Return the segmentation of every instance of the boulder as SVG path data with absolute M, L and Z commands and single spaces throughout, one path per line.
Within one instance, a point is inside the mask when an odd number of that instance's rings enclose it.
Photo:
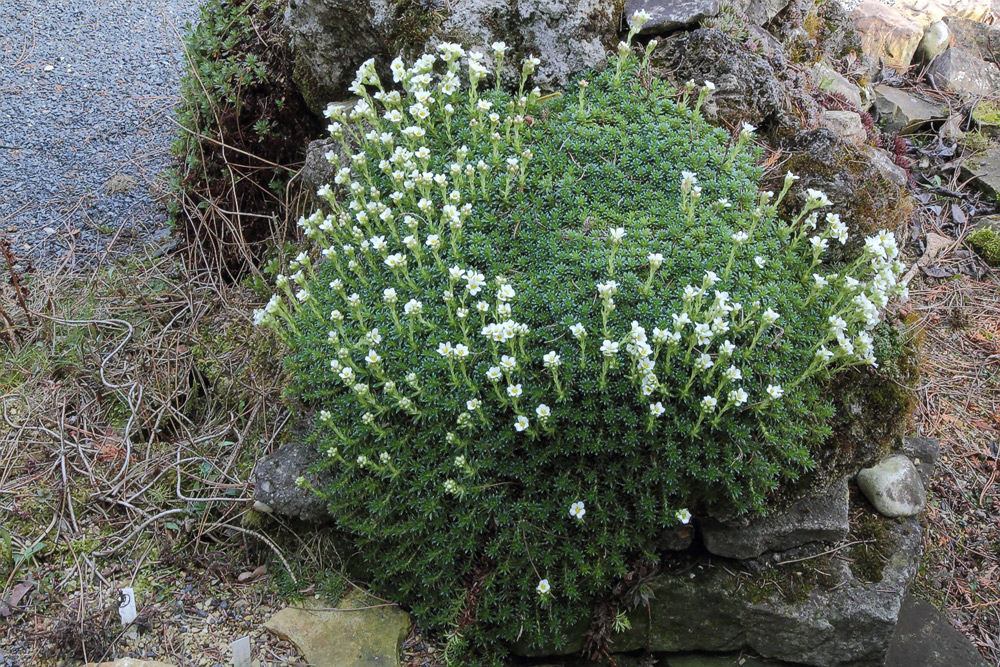
M 719 10 L 719 0 L 626 0 L 624 14 L 627 20 L 635 11 L 644 10 L 649 14 L 650 18 L 639 34 L 658 35 L 665 34 L 680 29 L 695 25 L 704 18 L 715 16 Z
M 511 48 L 504 75 L 506 81 L 514 81 L 522 58 L 535 54 L 542 62 L 531 83 L 550 90 L 565 87 L 576 73 L 604 64 L 608 45 L 617 41 L 619 14 L 614 0 L 553 0 L 544 4 L 526 0 L 454 0 L 449 3 L 399 3 L 392 0 L 290 0 L 285 16 L 295 59 L 295 79 L 312 111 L 319 115 L 327 103 L 347 99 L 347 89 L 359 65 L 372 56 L 385 77 L 390 60 L 400 53 L 420 53 L 443 41 L 456 41 L 468 48 L 486 51 L 492 42 L 503 41 Z
M 1000 198 L 1000 148 L 992 148 L 969 159 L 962 166 L 961 175 L 962 179 L 968 181 L 969 185 L 995 200 Z
M 705 519 L 700 526 L 703 542 L 708 551 L 719 556 L 740 559 L 755 558 L 766 552 L 781 552 L 812 543 L 834 543 L 844 538 L 848 532 L 848 506 L 847 483 L 845 477 L 817 496 L 803 499 L 782 512 L 750 520 L 723 523 L 713 519 Z
M 858 145 L 864 144 L 867 140 L 867 133 L 863 125 L 860 115 L 856 112 L 850 111 L 826 110 L 824 113 L 824 123 L 826 127 L 849 142 Z
M 898 452 L 911 459 L 919 474 L 924 488 L 928 490 L 931 475 L 940 454 L 940 439 L 922 436 L 903 437 Z
M 289 607 L 282 610 L 265 622 L 265 628 L 295 645 L 310 666 L 317 667 L 399 667 L 399 651 L 412 626 L 411 618 L 396 606 L 386 604 L 357 591 L 352 591 L 332 611 L 321 601 L 311 600 L 302 607 Z
M 927 73 L 937 87 L 944 90 L 969 95 L 986 96 L 1000 91 L 1000 71 L 995 64 L 986 61 L 961 47 L 952 47 L 936 58 L 930 66 Z
M 720 29 L 702 28 L 665 39 L 654 52 L 653 63 L 671 74 L 679 86 L 692 79 L 700 85 L 705 81 L 712 81 L 717 88 L 710 99 L 713 104 L 706 106 L 706 113 L 710 115 L 713 111 L 734 125 L 743 120 L 749 120 L 759 127 L 780 126 L 789 122 L 785 109 L 786 91 L 768 60 L 751 52 L 744 46 L 735 42 Z
M 928 63 L 932 61 L 950 46 L 952 35 L 947 23 L 944 21 L 938 21 L 927 27 L 925 31 L 922 39 L 918 46 L 916 54 L 919 59 Z
M 864 111 L 869 106 L 862 100 L 861 89 L 844 76 L 825 63 L 820 62 L 813 64 L 812 73 L 812 82 L 820 89 L 828 93 L 834 93 L 841 96 L 859 111 Z
M 874 87 L 875 107 L 879 114 L 884 130 L 889 133 L 908 134 L 922 127 L 932 121 L 943 120 L 947 118 L 949 114 L 947 109 L 941 105 L 930 101 L 914 93 L 884 85 L 879 85 Z
M 926 501 L 926 494 L 918 471 L 909 457 L 897 454 L 882 461 L 873 467 L 861 470 L 857 476 L 857 482 L 863 494 L 882 515 L 892 518 L 917 516 L 923 508 Z
M 310 489 L 297 486 L 295 482 L 298 477 L 305 476 L 315 488 L 326 486 L 330 477 L 308 472 L 310 467 L 320 459 L 320 454 L 310 446 L 302 442 L 292 441 L 280 447 L 277 451 L 258 460 L 254 473 L 254 499 L 276 513 L 287 517 L 309 521 L 330 520 L 325 502 Z
M 961 48 L 981 59 L 992 62 L 997 61 L 1000 56 L 1000 27 L 961 17 L 947 17 L 943 20 L 948 26 L 954 38 L 954 46 Z
M 873 0 L 865 0 L 852 11 L 850 16 L 855 29 L 860 36 L 862 48 L 865 54 L 877 60 L 882 59 L 889 66 L 901 70 L 908 67 L 924 33 L 923 27 L 904 15 L 897 9 Z
M 884 556 L 870 566 L 874 577 L 863 575 L 854 556 L 847 560 L 827 556 L 782 564 L 758 574 L 742 572 L 736 563 L 708 558 L 678 562 L 673 570 L 658 575 L 648 583 L 653 596 L 647 609 L 644 605 L 629 615 L 631 629 L 614 637 L 614 649 L 623 652 L 647 649 L 655 653 L 751 651 L 766 658 L 825 667 L 883 667 L 907 585 L 915 573 L 920 556 L 920 526 L 915 519 L 898 522 L 876 517 L 881 537 L 877 546 Z M 558 653 L 567 655 L 581 651 L 586 624 L 571 634 Z M 529 650 L 518 646 L 518 653 L 531 656 L 552 655 L 551 646 Z

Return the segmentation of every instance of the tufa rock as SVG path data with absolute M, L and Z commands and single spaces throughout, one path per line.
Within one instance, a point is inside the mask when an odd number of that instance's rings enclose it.
M 351 591 L 337 606 L 337 610 L 326 610 L 322 602 L 311 600 L 303 607 L 289 607 L 282 610 L 265 622 L 265 628 L 295 645 L 308 663 L 314 667 L 399 667 L 399 650 L 413 626 L 410 617 L 396 606 L 379 606 L 380 602 L 358 591 Z
M 254 500 L 268 506 L 276 513 L 287 517 L 309 521 L 329 520 L 327 508 L 323 500 L 309 489 L 296 486 L 295 481 L 300 476 L 304 476 L 316 487 L 326 486 L 329 474 L 318 476 L 308 472 L 309 468 L 320 459 L 319 453 L 305 443 L 292 441 L 282 446 L 275 452 L 258 460 L 254 473 Z
M 946 108 L 907 91 L 885 85 L 879 85 L 874 87 L 875 104 L 885 131 L 889 133 L 908 134 L 933 121 L 946 119 L 949 114 Z
M 872 0 L 867 0 L 857 6 L 851 13 L 850 17 L 858 34 L 860 35 L 862 48 L 865 54 L 876 60 L 882 59 L 890 67 L 901 70 L 908 67 L 919 44 L 923 37 L 924 31 L 922 27 L 896 9 Z
M 636 11 L 644 10 L 651 16 L 639 33 L 645 35 L 661 35 L 680 29 L 695 25 L 704 18 L 715 16 L 719 10 L 719 0 L 627 0 L 625 4 L 624 16 L 626 20 Z
M 919 473 L 909 457 L 897 454 L 884 460 L 873 467 L 861 470 L 857 476 L 857 483 L 864 495 L 882 515 L 892 518 L 917 516 L 926 502 L 926 495 Z
M 824 123 L 827 128 L 850 143 L 859 145 L 864 144 L 867 140 L 867 133 L 862 123 L 861 117 L 858 113 L 851 111 L 826 110 L 824 113 Z
M 928 63 L 932 61 L 949 47 L 951 43 L 951 33 L 947 23 L 944 21 L 938 21 L 927 27 L 923 37 L 917 48 L 916 55 L 924 62 Z
M 679 86 L 692 79 L 699 84 L 707 80 L 715 83 L 716 89 L 710 98 L 719 115 L 734 124 L 749 119 L 760 128 L 790 123 L 785 111 L 786 89 L 777 78 L 773 67 L 766 59 L 751 52 L 744 46 L 735 42 L 720 29 L 702 28 L 666 39 L 655 49 L 653 63 L 670 73 Z M 711 111 L 706 104 L 706 114 Z
M 988 667 L 975 646 L 961 633 L 953 627 L 947 616 L 932 605 L 911 595 L 907 595 L 903 600 L 894 637 L 884 667 L 913 667 L 919 665 L 947 667 Z
M 944 90 L 968 95 L 987 96 L 1000 90 L 1000 69 L 961 47 L 952 47 L 936 58 L 930 66 L 927 73 L 933 80 L 935 86 Z
M 713 519 L 705 519 L 700 526 L 703 543 L 710 553 L 728 558 L 743 559 L 754 558 L 764 553 L 785 551 L 811 543 L 833 543 L 842 539 L 849 533 L 847 479 L 843 478 L 819 495 L 802 500 L 782 512 L 739 522 L 723 523 Z
M 616 41 L 619 22 L 618 4 L 612 0 L 553 0 L 543 4 L 528 0 L 453 0 L 449 3 L 400 3 L 393 0 L 290 0 L 285 16 L 295 59 L 295 80 L 313 112 L 319 115 L 328 102 L 345 100 L 359 64 L 374 57 L 381 76 L 387 77 L 389 61 L 400 53 L 421 53 L 444 41 L 457 41 L 467 48 L 488 52 L 490 43 L 503 40 L 511 49 L 503 75 L 506 80 L 515 80 L 521 59 L 532 53 L 543 61 L 530 83 L 546 89 L 564 88 L 577 73 L 606 63 L 606 47 Z

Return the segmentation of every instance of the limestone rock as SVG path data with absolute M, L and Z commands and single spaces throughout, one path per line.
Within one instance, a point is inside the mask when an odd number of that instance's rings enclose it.
M 846 140 L 851 143 L 860 145 L 867 141 L 867 133 L 862 123 L 860 115 L 856 112 L 850 111 L 826 110 L 824 113 L 824 120 L 826 127 Z
M 967 638 L 952 626 L 947 616 L 932 605 L 911 595 L 907 595 L 903 601 L 896 630 L 884 667 L 912 667 L 919 665 L 950 667 L 987 667 L 979 652 Z
M 314 600 L 301 607 L 287 607 L 266 621 L 265 627 L 280 637 L 293 643 L 312 667 L 398 667 L 400 649 L 412 626 L 409 616 L 397 607 L 360 608 L 381 604 L 362 593 L 355 591 L 346 596 L 337 606 L 340 611 L 323 610 L 324 604 Z
M 928 76 L 932 77 L 936 86 L 944 90 L 971 95 L 986 96 L 1000 91 L 1000 69 L 961 47 L 952 47 L 937 57 L 928 69 Z
M 943 20 L 947 23 L 954 38 L 954 46 L 961 48 L 981 59 L 992 62 L 997 60 L 1000 55 L 1000 27 L 985 24 L 979 21 L 958 17 L 947 17 Z
M 277 451 L 260 459 L 257 463 L 254 474 L 254 499 L 268 506 L 277 514 L 306 521 L 329 520 L 326 506 L 322 499 L 308 489 L 296 487 L 295 480 L 300 476 L 305 476 L 316 487 L 326 486 L 327 477 L 319 478 L 308 472 L 309 467 L 320 458 L 320 454 L 308 445 L 297 441 L 292 441 L 280 447 Z
M 892 518 L 917 516 L 922 509 L 926 500 L 925 491 L 918 472 L 910 458 L 904 455 L 894 455 L 872 467 L 861 470 L 857 476 L 857 483 L 864 495 L 881 514 Z
M 886 132 L 904 134 L 911 133 L 931 121 L 944 119 L 948 117 L 948 111 L 940 105 L 929 101 L 911 92 L 885 85 L 879 85 L 874 87 L 875 105 Z
M 645 10 L 651 17 L 639 34 L 657 35 L 669 33 L 675 30 L 695 25 L 704 18 L 715 16 L 719 10 L 719 0 L 626 0 L 624 16 L 627 20 L 636 10 Z
M 907 185 L 909 178 L 906 170 L 896 164 L 891 155 L 883 149 L 870 145 L 865 147 L 865 153 L 871 166 L 883 177 L 888 181 L 902 188 Z
M 966 161 L 962 168 L 962 180 L 969 180 L 970 185 L 993 199 L 1000 197 L 1000 148 L 993 148 Z
M 846 478 L 840 480 L 820 495 L 802 500 L 781 513 L 766 516 L 748 521 L 723 523 L 712 519 L 705 519 L 700 526 L 703 542 L 708 551 L 719 556 L 740 559 L 754 558 L 764 553 L 785 551 L 810 543 L 832 543 L 838 541 L 848 534 L 848 502 Z
M 862 98 L 861 89 L 840 73 L 824 63 L 815 63 L 812 69 L 812 82 L 820 89 L 830 93 L 836 93 L 842 96 L 859 110 L 864 111 L 867 107 Z
M 679 85 L 691 79 L 700 84 L 707 80 L 715 83 L 716 89 L 710 99 L 719 115 L 735 123 L 749 119 L 757 126 L 780 125 L 785 121 L 785 90 L 768 61 L 734 42 L 720 29 L 702 28 L 663 40 L 654 53 L 654 64 L 670 72 Z M 706 108 L 706 114 L 712 109 Z
M 939 55 L 945 51 L 950 45 L 952 35 L 947 23 L 944 21 L 938 21 L 927 27 L 923 37 L 917 48 L 917 55 L 923 62 L 931 62 Z
M 867 0 L 857 6 L 850 15 L 856 31 L 860 34 L 863 52 L 874 59 L 882 59 L 891 67 L 904 70 L 910 63 L 924 33 L 923 28 L 894 8 L 872 0 Z
M 653 652 L 724 652 L 748 649 L 764 657 L 802 664 L 826 667 L 881 667 L 884 663 L 906 588 L 915 572 L 920 554 L 920 526 L 914 518 L 900 523 L 879 519 L 887 524 L 887 545 L 894 545 L 881 570 L 881 580 L 873 584 L 854 576 L 849 562 L 831 557 L 820 564 L 816 560 L 782 565 L 766 574 L 748 576 L 734 571 L 730 561 L 722 564 L 706 559 L 681 566 L 678 571 L 660 574 L 649 583 L 654 596 L 648 610 L 643 607 L 630 615 L 631 629 L 615 637 L 614 650 L 624 652 L 648 648 Z M 586 625 L 571 635 L 560 653 L 566 655 L 581 651 Z M 535 656 L 553 654 L 549 647 L 519 653 Z M 777 587 L 766 583 L 778 580 L 784 582 Z

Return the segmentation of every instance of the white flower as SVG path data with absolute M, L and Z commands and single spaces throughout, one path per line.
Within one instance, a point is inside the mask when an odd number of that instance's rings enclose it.
M 616 244 L 621 242 L 624 237 L 625 237 L 626 233 L 624 227 L 618 227 L 610 229 L 609 237 L 612 242 Z
M 366 364 L 370 365 L 377 364 L 381 361 L 381 357 L 377 353 L 375 350 L 370 349 L 364 359 Z
M 768 325 L 772 324 L 777 321 L 780 317 L 779 313 L 770 308 L 768 308 L 762 315 L 762 320 Z
M 708 412 L 714 411 L 718 403 L 717 399 L 712 396 L 705 395 L 702 400 L 700 404 L 703 411 Z
M 809 203 L 814 206 L 828 206 L 832 204 L 825 193 L 819 190 L 810 188 L 806 192 Z
M 657 418 L 661 416 L 665 413 L 665 409 L 662 402 L 658 402 L 650 404 L 650 412 L 653 417 Z
M 501 369 L 497 366 L 493 366 L 488 369 L 486 373 L 487 378 L 492 382 L 496 382 L 500 380 L 503 376 Z
M 530 424 L 529 420 L 524 416 L 518 416 L 515 421 L 514 426 L 517 432 L 522 432 L 529 428 Z
M 716 88 L 715 84 L 713 82 L 706 80 L 703 85 L 703 90 L 710 92 L 714 91 Z
M 447 358 L 453 354 L 453 350 L 452 346 L 450 342 L 440 342 L 437 348 L 437 353 L 442 356 Z
M 654 270 L 659 268 L 662 264 L 664 259 L 663 255 L 660 253 L 648 253 L 647 259 L 650 265 Z
M 634 12 L 630 18 L 629 22 L 631 30 L 636 31 L 640 30 L 649 19 L 649 14 L 643 9 L 639 9 Z
M 422 309 L 422 302 L 414 299 L 410 299 L 404 306 L 404 313 L 407 315 L 415 315 L 420 313 Z
M 773 399 L 777 399 L 781 398 L 784 394 L 784 389 L 779 385 L 768 385 L 766 389 L 767 394 Z
M 481 406 L 481 402 L 478 398 L 469 399 L 466 403 L 467 409 L 470 411 L 474 411 L 478 410 Z
M 516 384 L 514 385 L 508 385 L 506 391 L 509 396 L 513 398 L 519 397 L 523 394 L 522 385 L 520 384 Z
M 820 349 L 816 353 L 816 357 L 818 357 L 823 363 L 827 363 L 834 357 L 834 353 L 827 349 L 825 345 L 821 345 Z
M 352 367 L 346 366 L 342 368 L 339 374 L 340 378 L 345 381 L 350 381 L 353 377 L 354 373 Z
M 618 353 L 619 349 L 619 344 L 618 342 L 605 339 L 602 344 L 600 350 L 602 354 L 606 357 L 614 357 Z
M 606 301 L 610 299 L 616 295 L 618 290 L 618 285 L 616 281 L 610 280 L 605 283 L 598 283 L 597 288 L 600 297 Z
M 365 337 L 368 342 L 373 345 L 376 345 L 382 341 L 382 338 L 379 332 L 379 328 L 374 328 L 366 333 Z
M 551 411 L 549 407 L 545 404 L 539 404 L 536 408 L 536 413 L 541 420 L 544 421 L 548 419 L 551 415 Z
M 728 395 L 728 399 L 732 402 L 737 406 L 739 406 L 746 403 L 749 397 L 747 393 L 741 388 L 736 388 L 738 389 L 731 390 Z
M 571 504 L 569 512 L 570 517 L 578 520 L 582 520 L 586 512 L 584 503 L 582 501 L 578 501 Z
M 758 255 L 754 257 L 754 261 L 758 268 L 764 268 L 766 264 L 766 259 L 763 257 Z
M 731 239 L 737 244 L 741 244 L 745 242 L 749 239 L 749 234 L 746 232 L 741 230 L 732 234 Z
M 550 585 L 547 579 L 542 579 L 538 584 L 536 588 L 537 593 L 541 596 L 549 595 L 551 589 Z
M 383 291 L 383 297 L 384 301 L 388 304 L 393 304 L 397 302 L 398 299 L 395 288 L 385 288 Z
M 733 365 L 730 365 L 723 374 L 730 381 L 734 381 L 742 379 L 742 373 L 740 369 Z
M 459 343 L 455 345 L 452 352 L 453 356 L 459 359 L 463 359 L 468 357 L 470 353 L 469 347 L 464 344 Z
M 506 301 L 510 300 L 514 298 L 516 294 L 515 290 L 508 284 L 504 284 L 500 286 L 497 292 L 497 299 L 500 301 Z
M 575 324 L 570 326 L 571 333 L 576 339 L 581 340 L 586 337 L 586 332 L 585 327 L 579 322 Z
M 501 368 L 507 371 L 511 371 L 517 368 L 517 362 L 515 357 L 508 355 L 502 355 L 500 363 Z
M 741 135 L 746 136 L 752 136 L 757 128 L 753 125 L 747 122 L 742 123 Z
M 547 368 L 555 368 L 561 365 L 561 359 L 559 354 L 555 351 L 551 351 L 543 355 L 543 365 Z
M 692 516 L 688 509 L 684 509 L 678 510 L 675 514 L 675 518 L 681 523 L 685 525 L 689 523 Z

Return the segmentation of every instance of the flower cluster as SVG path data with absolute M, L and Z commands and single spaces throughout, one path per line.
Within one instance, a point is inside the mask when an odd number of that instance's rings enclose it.
M 539 62 L 525 57 L 515 94 L 480 87 L 511 55 L 499 41 L 485 54 L 447 43 L 409 65 L 393 60 L 391 83 L 381 81 L 372 60 L 362 65 L 351 88 L 358 101 L 328 107 L 329 132 L 344 145 L 327 156 L 336 167 L 334 182 L 316 192 L 326 208 L 298 221 L 306 246 L 277 280 L 277 293 L 253 318 L 283 338 L 298 397 L 319 410 L 313 437 L 336 481 L 322 492 L 338 520 L 380 564 L 377 581 L 398 585 L 426 624 L 447 626 L 464 580 L 482 556 L 494 572 L 476 611 L 482 628 L 511 641 L 527 626 L 531 640 L 552 639 L 622 572 L 629 555 L 666 527 L 691 522 L 693 510 L 724 502 L 740 511 L 761 510 L 768 493 L 813 465 L 807 443 L 825 436 L 831 406 L 821 391 L 831 374 L 853 365 L 876 366 L 874 335 L 890 298 L 904 294 L 895 240 L 889 232 L 866 240 L 864 255 L 847 265 L 826 266 L 824 250 L 850 233 L 821 192 L 810 192 L 804 210 L 788 223 L 775 215 L 796 179 L 790 173 L 780 193 L 755 193 L 759 174 L 749 151 L 754 128 L 745 124 L 734 139 L 703 122 L 699 109 L 714 87 L 708 82 L 676 91 L 654 80 L 652 93 L 635 94 L 635 73 L 641 66 L 626 47 L 611 68 L 580 81 L 579 94 L 548 101 L 526 84 Z M 551 610 L 541 622 L 531 606 L 540 600 Z M 626 46 L 644 19 L 637 13 Z

